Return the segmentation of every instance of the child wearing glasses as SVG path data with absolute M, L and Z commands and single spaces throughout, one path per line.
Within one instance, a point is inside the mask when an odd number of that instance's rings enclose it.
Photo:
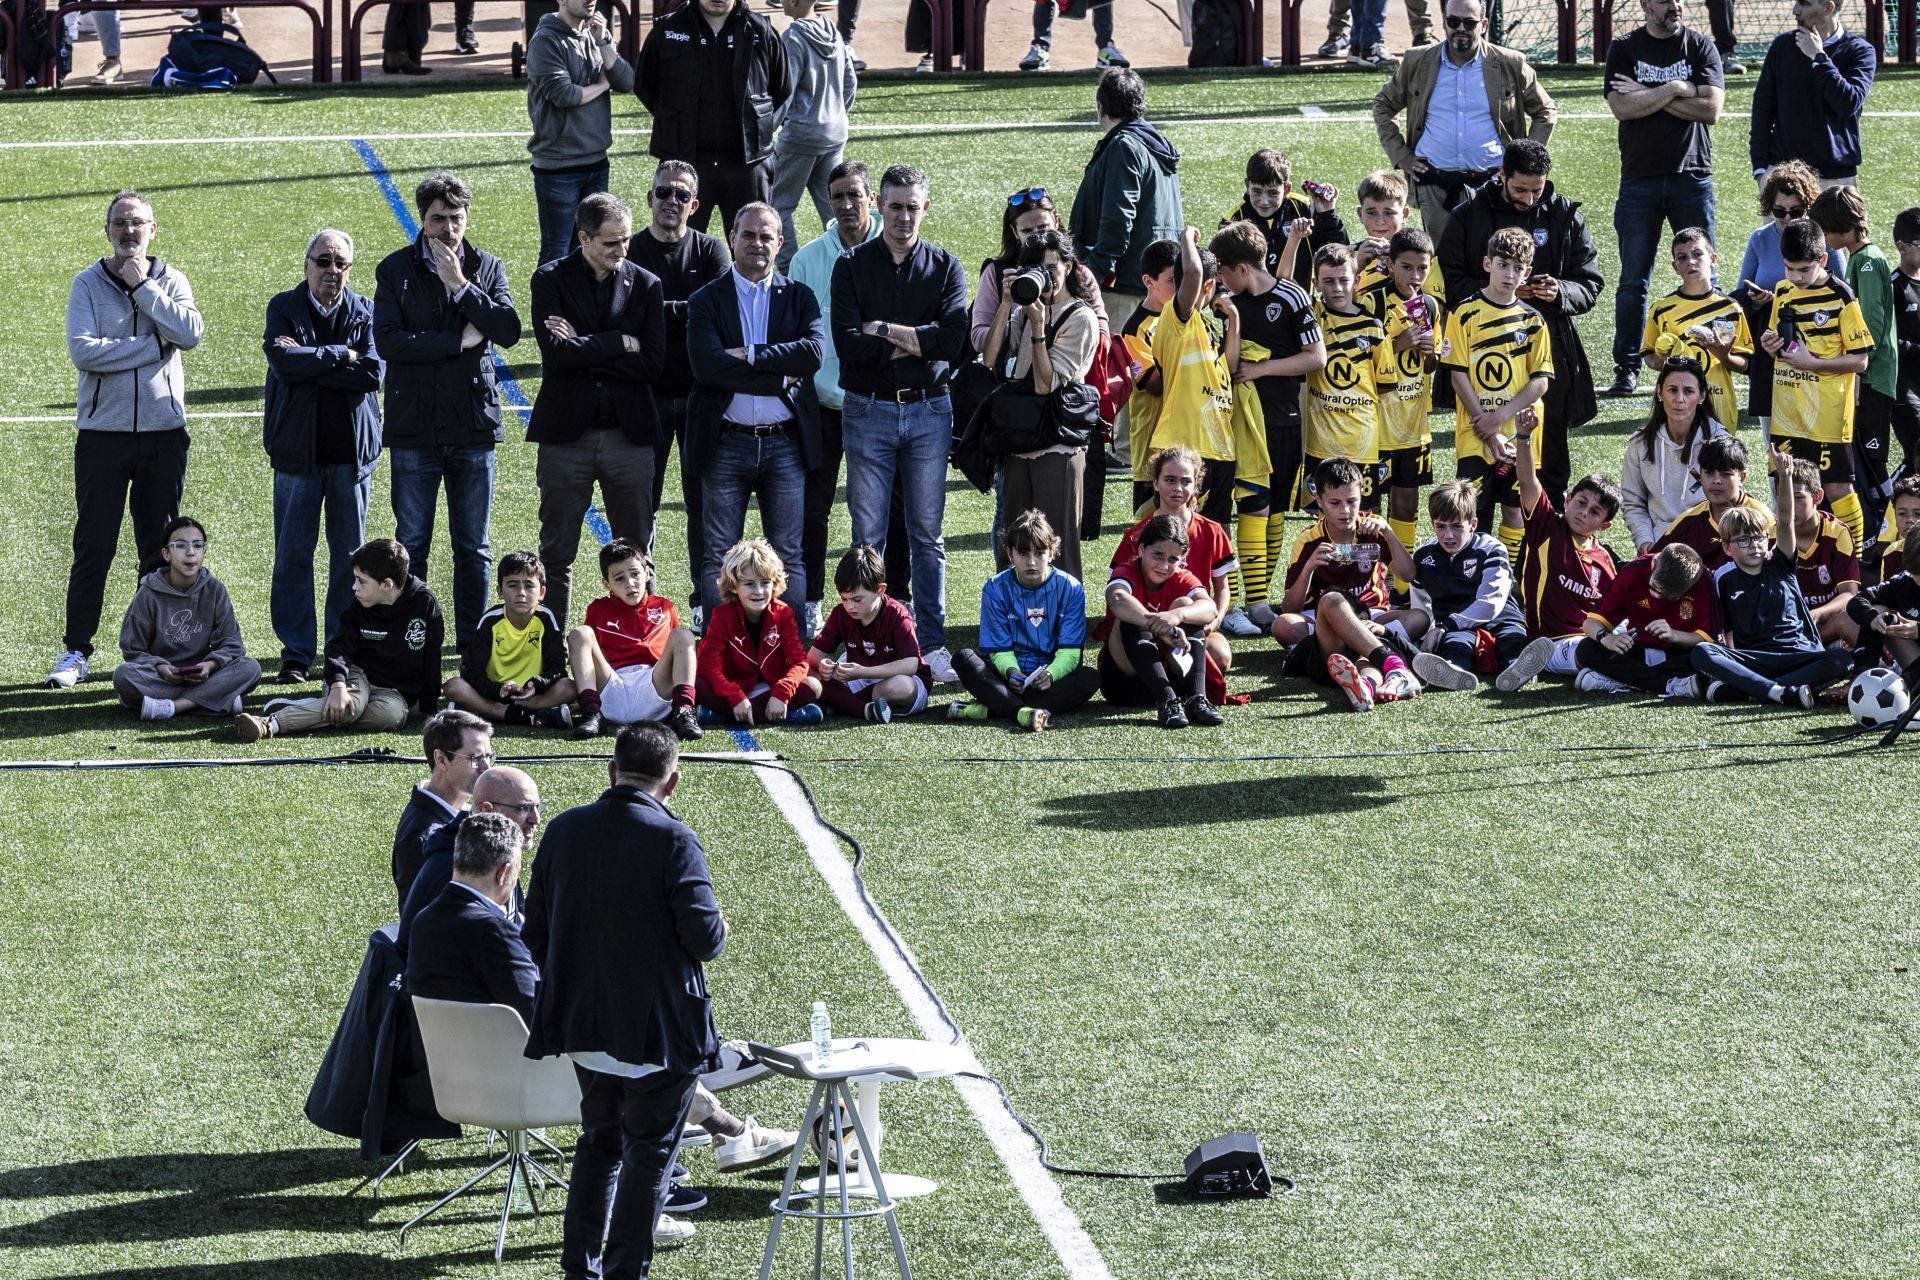
M 243 640 L 226 587 L 204 567 L 208 539 L 204 527 L 194 518 L 179 515 L 166 526 L 157 556 L 130 604 L 119 634 L 123 660 L 111 677 L 123 704 L 147 721 L 167 720 L 180 713 L 234 714 L 261 678 L 260 664 L 245 655 Z

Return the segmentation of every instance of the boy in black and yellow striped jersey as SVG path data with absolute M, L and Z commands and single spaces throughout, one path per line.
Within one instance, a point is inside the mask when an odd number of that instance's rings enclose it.
M 1359 465 L 1361 472 L 1361 510 L 1378 512 L 1383 478 L 1380 458 L 1378 402 L 1382 387 L 1392 385 L 1398 373 L 1383 322 L 1359 308 L 1355 293 L 1356 271 L 1352 251 L 1344 245 L 1327 245 L 1315 254 L 1314 275 L 1318 296 L 1317 317 L 1327 356 L 1326 366 L 1308 374 L 1304 404 L 1305 471 L 1311 475 L 1325 460 L 1344 457 Z
M 1706 372 L 1706 384 L 1712 416 L 1730 432 L 1737 432 L 1740 413 L 1733 375 L 1746 370 L 1754 344 L 1743 308 L 1716 289 L 1713 276 L 1718 257 L 1707 231 L 1695 226 L 1678 231 L 1672 242 L 1673 266 L 1681 287 L 1657 301 L 1650 307 L 1642 339 L 1642 358 L 1648 369 L 1657 373 L 1668 360 L 1690 357 L 1699 361 Z

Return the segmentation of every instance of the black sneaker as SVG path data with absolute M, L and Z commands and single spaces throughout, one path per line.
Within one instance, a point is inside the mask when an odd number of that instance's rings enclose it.
M 1158 708 L 1158 726 L 1164 729 L 1184 729 L 1189 727 L 1189 721 L 1179 699 L 1170 693 Z
M 710 1201 L 707 1194 L 691 1186 L 683 1184 L 675 1184 L 671 1189 L 663 1208 L 667 1212 L 682 1214 L 691 1213 L 706 1207 Z
M 277 683 L 288 685 L 306 684 L 310 681 L 310 672 L 308 667 L 297 663 L 289 662 L 282 665 L 276 678 Z
M 522 704 L 515 702 L 510 702 L 505 706 L 504 722 L 509 725 L 520 727 L 531 727 L 536 723 L 532 712 Z
M 587 739 L 597 737 L 602 731 L 602 717 L 598 711 L 583 714 L 575 723 L 573 727 L 573 734 L 574 738 Z
M 456 50 L 463 54 L 474 54 L 479 52 L 479 43 L 475 34 L 471 28 L 465 28 L 456 33 Z
M 536 710 L 530 713 L 530 723 L 536 727 L 554 729 L 564 729 L 570 727 L 573 722 L 571 710 L 565 703 Z
M 692 707 L 681 707 L 673 710 L 667 718 L 666 723 L 681 740 L 690 742 L 700 739 L 704 734 L 704 729 L 700 726 L 696 712 Z
M 1193 725 L 1211 727 L 1223 725 L 1225 716 L 1203 695 L 1195 695 L 1182 701 L 1182 708 L 1189 723 Z
M 1614 380 L 1602 394 L 1611 397 L 1625 397 L 1637 394 L 1637 370 L 1630 367 L 1616 366 L 1614 372 Z

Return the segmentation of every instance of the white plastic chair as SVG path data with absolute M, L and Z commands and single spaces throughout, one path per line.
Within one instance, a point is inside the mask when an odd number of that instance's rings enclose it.
M 525 1187 L 537 1215 L 540 1211 L 534 1183 L 549 1180 L 565 1191 L 568 1185 L 529 1153 L 529 1132 L 553 1125 L 579 1125 L 581 1094 L 577 1076 L 570 1060 L 560 1057 L 531 1060 L 523 1056 L 529 1033 L 518 1013 L 509 1006 L 440 1000 L 411 996 L 427 1059 L 437 1112 L 451 1122 L 501 1131 L 506 1151 L 476 1175 L 405 1224 L 398 1235 L 401 1248 L 412 1228 L 505 1164 L 508 1174 L 495 1247 L 496 1264 L 501 1260 L 517 1182 Z

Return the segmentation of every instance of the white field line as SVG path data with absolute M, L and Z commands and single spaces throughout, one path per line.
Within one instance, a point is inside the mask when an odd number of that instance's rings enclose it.
M 911 955 L 903 956 L 860 898 L 851 866 L 835 836 L 819 822 L 796 779 L 777 769 L 755 768 L 772 801 L 800 837 L 809 856 L 849 920 L 854 924 L 926 1039 L 944 1042 L 950 1034 Z M 995 1089 L 983 1080 L 955 1079 L 959 1093 L 982 1128 L 1071 1280 L 1112 1280 L 1107 1265 L 1051 1175 L 1040 1163 L 1038 1149 L 1020 1128 Z M 961 1047 L 970 1058 L 973 1050 L 963 1042 Z

